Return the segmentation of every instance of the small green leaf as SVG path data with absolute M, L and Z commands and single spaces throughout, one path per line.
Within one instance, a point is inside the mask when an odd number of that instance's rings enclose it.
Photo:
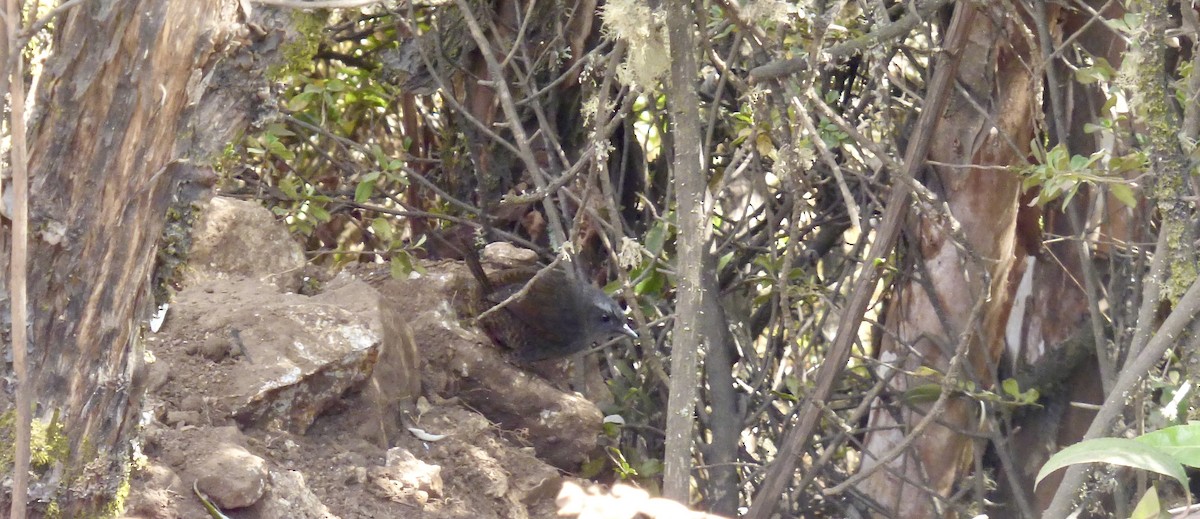
M 638 474 L 644 477 L 654 477 L 662 473 L 663 469 L 663 464 L 660 460 L 654 459 L 647 459 L 641 463 L 638 469 Z
M 1169 454 L 1161 449 L 1138 441 L 1121 438 L 1100 438 L 1085 441 L 1069 446 L 1055 454 L 1044 464 L 1036 477 L 1035 486 L 1052 472 L 1070 465 L 1084 463 L 1094 463 L 1098 462 L 1131 467 L 1166 475 L 1177 480 L 1186 491 L 1187 477 L 1182 464 L 1178 462 Z
M 593 458 L 584 463 L 580 470 L 579 477 L 586 478 L 593 478 L 600 475 L 607 463 L 607 459 L 600 457 Z
M 402 259 L 402 255 L 396 255 L 389 263 L 391 277 L 394 279 L 406 279 L 411 271 L 410 265 Z
M 910 388 L 905 392 L 903 397 L 906 402 L 913 404 L 929 403 L 937 400 L 941 393 L 941 386 L 938 384 L 924 384 Z
M 927 366 L 921 366 L 914 370 L 913 376 L 916 377 L 941 378 L 942 374 L 941 372 L 931 367 Z
M 1113 196 L 1115 198 L 1130 208 L 1136 207 L 1137 202 L 1135 196 L 1131 187 L 1127 184 L 1118 182 L 1108 184 L 1109 191 Z
M 362 181 L 357 184 L 355 191 L 355 202 L 362 203 L 370 199 L 375 190 L 375 183 L 374 179 L 369 181 Z
M 299 198 L 296 183 L 296 178 L 289 176 L 281 179 L 279 182 L 277 187 L 290 199 L 295 200 Z
M 1005 394 L 1015 398 L 1020 398 L 1020 391 L 1018 383 L 1015 379 L 1009 378 L 1002 381 L 1002 388 Z
M 652 255 L 657 256 L 663 251 L 666 235 L 666 226 L 664 222 L 659 221 L 647 232 L 645 240 L 645 247 Z
M 289 111 L 296 112 L 304 111 L 309 106 L 309 96 L 299 95 L 290 100 L 287 105 Z
M 1158 519 L 1165 516 L 1155 487 L 1151 486 L 1139 501 L 1137 505 L 1131 514 L 1129 519 Z
M 310 204 L 307 209 L 307 213 L 314 219 L 319 222 L 329 222 L 331 219 L 331 215 L 325 208 L 315 205 Z
M 635 293 L 638 295 L 659 295 L 662 291 L 667 281 L 665 276 L 655 268 L 654 270 L 635 286 Z
M 385 217 L 378 217 L 371 222 L 370 227 L 372 231 L 380 240 L 386 244 L 391 242 L 393 235 L 393 228 L 391 222 Z

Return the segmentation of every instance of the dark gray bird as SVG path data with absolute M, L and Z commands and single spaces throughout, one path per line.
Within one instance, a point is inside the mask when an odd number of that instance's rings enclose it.
M 529 283 L 524 294 L 501 308 L 481 318 L 479 324 L 494 342 L 513 351 L 516 361 L 527 363 L 563 358 L 622 335 L 637 338 L 637 334 L 628 325 L 622 308 L 601 290 L 585 282 L 571 277 L 559 268 L 551 269 L 535 279 L 538 269 L 528 268 L 502 270 L 489 276 L 472 268 L 479 285 L 479 291 L 474 297 L 481 313 L 518 293 Z

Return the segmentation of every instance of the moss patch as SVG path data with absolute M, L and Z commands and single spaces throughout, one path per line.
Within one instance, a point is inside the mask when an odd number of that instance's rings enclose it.
M 57 461 L 66 459 L 70 453 L 68 439 L 63 431 L 61 421 L 56 413 L 49 421 L 35 420 L 31 423 L 30 460 L 31 469 L 37 474 L 41 474 L 54 465 Z M 0 445 L 9 445 L 0 452 L 0 473 L 10 473 L 15 459 L 15 450 L 16 440 L 15 435 L 16 409 L 0 415 Z
M 281 81 L 296 73 L 307 70 L 312 66 L 313 61 L 323 37 L 323 33 L 328 17 L 328 13 L 323 11 L 307 13 L 297 10 L 292 13 L 292 27 L 299 35 L 296 39 L 285 44 L 280 49 L 282 63 L 270 66 L 266 72 L 267 78 L 272 81 Z

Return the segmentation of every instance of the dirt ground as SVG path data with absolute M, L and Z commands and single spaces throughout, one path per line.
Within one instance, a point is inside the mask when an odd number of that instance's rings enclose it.
M 133 473 L 126 518 L 204 518 L 219 512 L 233 518 L 533 518 L 566 516 L 603 517 L 621 501 L 637 504 L 615 516 L 630 517 L 639 506 L 651 517 L 683 517 L 691 514 L 678 505 L 626 487 L 617 498 L 572 476 L 586 460 L 603 455 L 601 413 L 592 401 L 564 388 L 567 360 L 538 367 L 537 374 L 515 366 L 454 310 L 461 293 L 465 268 L 453 262 L 427 264 L 424 276 L 392 280 L 385 266 L 365 266 L 335 275 L 309 270 L 297 245 L 265 209 L 251 203 L 217 198 L 196 228 L 188 278 L 182 282 L 159 330 L 145 332 L 146 383 L 140 463 Z M 521 261 L 520 252 L 508 251 L 492 261 Z
M 328 280 L 305 279 L 302 261 L 287 233 L 254 205 L 217 201 L 222 204 L 197 230 L 196 268 L 171 305 L 161 329 L 145 335 L 148 388 L 144 403 L 143 465 L 135 472 L 126 517 L 163 518 L 211 518 L 200 495 L 231 518 L 492 518 L 557 517 L 556 494 L 587 453 L 538 452 L 539 443 L 529 439 L 529 428 L 508 428 L 474 410 L 459 392 L 487 393 L 474 378 L 439 374 L 454 357 L 445 354 L 464 346 L 477 373 L 515 372 L 501 356 L 470 351 L 483 346 L 478 335 L 455 320 L 450 304 L 452 275 L 439 275 L 437 265 L 427 277 L 388 287 L 386 267 L 366 268 Z M 590 403 L 540 382 L 542 403 L 569 399 L 574 409 L 552 414 L 586 418 L 563 424 L 544 424 L 562 448 L 594 448 L 600 415 Z M 432 310 L 445 313 L 425 320 L 402 312 Z M 380 290 L 405 291 L 391 307 Z M 375 370 L 390 373 L 389 381 L 372 380 Z M 419 394 L 388 394 L 405 385 Z M 409 310 L 393 306 L 421 301 Z M 299 258 L 300 262 L 277 262 L 280 257 Z M 389 386 L 372 393 L 373 382 Z M 273 258 L 253 264 L 253 256 Z M 402 347 L 406 354 L 384 353 Z M 558 459 L 557 468 L 544 459 Z

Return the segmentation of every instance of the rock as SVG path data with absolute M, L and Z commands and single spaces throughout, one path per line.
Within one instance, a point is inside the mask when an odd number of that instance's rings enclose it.
M 181 410 L 188 411 L 202 411 L 204 408 L 204 400 L 202 396 L 196 394 L 192 394 L 183 398 L 179 406 Z
M 256 202 L 214 196 L 191 232 L 192 245 L 189 255 L 190 276 L 184 285 L 193 285 L 208 279 L 233 278 L 241 277 L 273 283 L 282 290 L 293 291 L 299 290 L 301 270 L 306 263 L 301 246 L 291 238 L 285 225 L 277 220 L 271 212 Z
M 199 351 L 200 355 L 213 362 L 220 362 L 228 356 L 232 350 L 232 346 L 229 339 L 215 335 L 205 340 L 199 347 Z
M 231 416 L 245 427 L 285 430 L 303 435 L 320 414 L 334 405 L 343 394 L 366 381 L 376 362 L 380 340 L 378 310 L 356 308 L 354 312 L 331 303 L 333 296 L 311 298 L 295 294 L 281 294 L 260 282 L 247 280 L 234 283 L 217 281 L 186 288 L 178 293 L 174 309 L 176 317 L 162 332 L 190 344 L 201 343 L 200 353 L 210 360 L 226 359 L 231 348 L 243 353 L 232 366 L 219 373 L 227 382 L 215 386 L 221 393 L 208 395 L 215 407 Z M 357 293 L 356 297 L 372 302 L 378 300 L 372 289 L 361 283 L 345 285 L 338 290 Z M 223 302 L 214 306 L 213 299 Z
M 254 508 L 253 516 L 262 519 L 338 519 L 307 486 L 301 472 L 292 470 L 270 471 L 271 483 L 269 492 Z
M 169 519 L 179 516 L 171 498 L 187 491 L 180 477 L 168 467 L 159 463 L 150 462 L 143 468 L 134 473 L 131 481 L 130 492 L 125 515 L 128 518 L 136 517 L 150 519 Z
M 384 467 L 373 467 L 367 470 L 368 489 L 372 494 L 385 499 L 421 507 L 431 498 L 441 498 L 443 489 L 443 484 L 440 474 L 442 467 L 428 464 L 418 459 L 410 452 L 402 448 L 388 449 Z
M 620 519 L 632 517 L 645 517 L 649 519 L 722 519 L 720 516 L 690 510 L 680 503 L 664 498 L 651 498 L 648 492 L 629 485 L 619 484 L 607 491 L 602 486 L 594 485 L 585 490 L 574 482 L 565 482 L 557 498 L 558 510 L 557 515 L 561 517 L 573 517 L 593 519 Z
M 513 268 L 528 267 L 537 263 L 537 254 L 531 250 L 517 247 L 511 244 L 504 242 L 494 242 L 486 245 L 480 258 L 501 268 Z
M 447 397 L 456 396 L 507 430 L 528 432 L 523 435 L 533 444 L 539 457 L 564 470 L 574 471 L 595 447 L 603 416 L 593 403 L 575 394 L 559 390 L 545 380 L 507 362 L 489 339 L 476 329 L 464 327 L 453 309 L 455 297 L 461 294 L 471 278 L 464 267 L 456 265 L 427 269 L 427 274 L 417 279 L 389 280 L 380 290 L 385 294 L 404 294 L 406 297 L 386 297 L 382 299 L 383 313 L 409 323 L 415 342 L 420 348 L 423 382 L 427 389 Z
M 172 410 L 167 412 L 163 422 L 169 426 L 176 427 L 186 425 L 199 425 L 202 419 L 200 413 L 194 411 Z
M 223 509 L 234 509 L 247 507 L 254 504 L 264 495 L 268 479 L 266 462 L 239 445 L 228 443 L 223 443 L 196 464 L 193 471 L 196 475 L 196 487 Z
M 357 485 L 361 484 L 367 481 L 367 471 L 366 467 L 360 467 L 350 467 L 346 469 L 344 484 L 348 486 Z
M 157 361 L 149 364 L 146 382 L 147 386 L 147 392 L 152 393 L 156 392 L 171 380 L 172 374 L 170 367 L 166 362 Z

